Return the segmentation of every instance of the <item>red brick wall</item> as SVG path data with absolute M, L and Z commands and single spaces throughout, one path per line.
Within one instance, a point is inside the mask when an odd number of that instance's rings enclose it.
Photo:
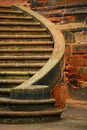
M 87 2 L 87 0 L 51 0 L 53 1 L 47 0 L 38 0 L 36 1 L 40 2 L 44 4 L 49 3 L 50 5 L 63 4 L 77 3 L 83 2 Z M 22 3 L 27 0 L 0 0 L 0 5 L 10 5 L 15 4 Z
M 67 66 L 66 70 L 68 74 L 68 75 L 65 76 L 73 77 L 76 81 L 77 80 L 78 83 L 82 81 L 87 81 L 87 43 L 83 43 L 85 44 L 78 44 L 66 45 L 66 54 L 65 54 Z
M 76 3 L 87 2 L 87 0 L 56 0 L 58 4 L 67 4 Z
M 87 0 L 37 0 L 38 2 L 46 4 L 49 3 L 49 5 L 64 4 L 68 4 L 75 3 L 87 2 Z
M 22 3 L 25 1 L 23 0 L 0 0 L 0 5 L 5 5 L 3 6 L 7 5 L 5 6 L 15 4 Z

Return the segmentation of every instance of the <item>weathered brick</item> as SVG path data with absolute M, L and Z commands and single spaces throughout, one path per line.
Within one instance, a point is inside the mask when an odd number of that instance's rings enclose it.
M 69 72 L 72 73 L 77 74 L 78 72 L 78 67 L 71 66 L 69 69 Z
M 83 81 L 87 81 L 87 74 L 80 74 L 79 77 L 79 79 Z
M 84 53 L 87 53 L 87 44 L 79 44 L 77 45 L 73 45 L 72 48 L 72 53 L 80 54 L 79 53 L 81 54 Z
M 69 64 L 70 62 L 71 66 L 75 66 L 80 67 L 78 66 L 83 66 L 83 58 L 81 57 L 76 58 L 78 57 L 73 57 L 69 59 Z
M 79 67 L 78 69 L 78 73 L 81 74 L 87 74 L 87 67 Z
M 87 58 L 87 52 L 86 54 L 82 54 L 83 57 L 86 58 Z
M 73 22 L 77 19 L 76 18 L 75 16 L 68 16 L 66 17 L 68 20 L 68 22 Z
M 25 2 L 23 1 L 25 0 L 0 0 L 0 5 L 5 5 L 3 6 L 7 5 L 5 6 L 10 5 L 21 3 Z
M 70 46 L 66 46 L 65 49 L 65 55 L 70 55 Z
M 83 54 L 73 54 L 73 57 L 77 58 L 82 57 L 83 57 Z
M 65 61 L 68 62 L 69 60 L 69 56 L 67 55 L 65 55 Z
M 87 58 L 83 58 L 83 65 L 86 66 L 87 66 Z

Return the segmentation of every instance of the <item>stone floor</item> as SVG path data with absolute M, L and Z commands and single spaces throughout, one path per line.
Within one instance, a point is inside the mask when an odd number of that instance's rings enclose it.
M 62 114 L 61 120 L 60 120 L 56 122 L 49 123 L 37 124 L 27 124 L 23 125 L 25 124 L 15 125 L 8 125 L 0 124 L 0 130 L 87 130 L 87 101 L 81 101 L 68 99 L 66 105 L 66 107 L 63 113 Z

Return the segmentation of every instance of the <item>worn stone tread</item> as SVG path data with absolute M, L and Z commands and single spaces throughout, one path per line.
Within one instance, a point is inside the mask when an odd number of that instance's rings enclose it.
M 12 38 L 28 38 L 26 39 L 31 38 L 51 38 L 51 35 L 27 35 L 29 36 L 25 35 L 0 35 L 0 38 L 9 38 L 7 39 Z
M 0 79 L 0 84 L 3 84 L 1 83 L 6 84 L 19 84 L 25 81 L 25 80 L 12 79 L 7 80 L 5 79 L 1 80 L 3 79 Z
M 26 63 L 22 64 L 24 63 L 16 64 L 11 63 L 13 64 L 9 63 L 11 64 L 7 63 L 9 64 L 5 63 L 7 64 L 4 63 L 0 63 L 0 67 L 7 67 L 5 68 L 12 67 L 10 68 L 14 67 L 18 67 L 16 68 L 21 67 L 41 67 L 46 63 L 30 63 L 24 64 Z
M 8 88 L 0 88 L 0 93 L 10 93 L 10 90 L 12 89 Z
M 52 56 L 48 55 L 44 56 L 26 56 L 28 57 L 24 56 L 12 56 L 8 55 L 10 56 L 0 56 L 0 60 L 9 60 L 7 59 L 12 60 L 20 60 L 27 59 L 25 60 L 29 59 L 32 60 L 36 59 L 39 60 L 44 59 L 48 59 Z
M 45 28 L 39 28 L 38 30 L 33 28 L 34 29 L 4 29 L 0 28 L 0 32 L 9 32 L 7 33 L 12 32 L 22 32 L 20 31 L 25 32 L 34 32 L 34 31 L 38 33 L 38 32 L 47 31 L 47 29 Z
M 27 100 L 29 99 L 24 100 L 16 99 L 18 100 L 9 98 L 1 97 L 0 98 L 0 103 L 10 104 L 8 103 L 13 104 L 39 104 L 37 103 L 41 104 L 44 103 L 42 104 L 49 103 L 54 103 L 55 101 L 56 100 L 52 98 L 48 99 L 43 99 L 35 100 L 37 99 L 33 100 Z M 10 91 L 10 89 L 7 90 Z M 5 89 L 5 91 L 6 91 L 6 90 Z
M 0 16 L 0 19 L 10 19 L 21 20 L 19 19 L 24 20 L 29 20 L 34 19 L 30 16 L 24 16 L 26 17 L 19 16 L 21 17 L 13 16 Z
M 51 109 L 40 111 L 32 111 L 34 112 L 30 111 L 32 112 L 18 111 L 0 111 L 0 116 L 9 116 L 7 117 L 14 116 L 22 116 L 20 117 L 28 116 L 26 117 L 33 116 L 45 116 L 50 115 L 48 116 L 52 115 L 56 115 L 63 112 L 63 109 L 53 108 L 55 109 L 49 110 Z
M 17 53 L 24 52 L 28 53 L 31 52 L 43 52 L 41 53 L 46 52 L 52 52 L 54 50 L 52 49 L 48 49 L 44 48 L 46 49 L 43 48 L 39 49 L 41 48 L 36 49 L 34 48 L 30 48 L 28 49 L 17 49 L 19 50 L 13 49 L 0 49 L 0 53 L 5 53 L 6 52 L 10 53 L 15 52 L 19 52 Z
M 20 26 L 18 25 L 23 26 L 33 26 L 40 25 L 40 22 L 0 22 L 0 27 L 1 25 L 6 26 Z
M 33 75 L 38 71 L 28 71 L 30 72 L 26 71 L 22 72 L 24 71 L 5 71 L 1 72 L 0 70 L 0 75 L 6 76 L 7 75 L 18 75 L 16 76 L 21 75 L 21 76 L 24 75 Z
M 14 13 L 18 14 L 22 14 L 23 12 L 22 11 L 18 11 L 6 10 L 7 11 L 3 10 L 0 10 L 0 13 L 5 13 L 5 14 L 7 13 L 12 14 L 16 14 Z
M 37 45 L 35 46 L 43 44 L 41 45 L 47 45 L 48 44 L 53 45 L 53 41 L 32 41 L 30 42 L 0 42 L 0 45 L 5 45 L 3 46 L 8 45 L 8 46 L 11 45 L 13 46 L 14 45 Z

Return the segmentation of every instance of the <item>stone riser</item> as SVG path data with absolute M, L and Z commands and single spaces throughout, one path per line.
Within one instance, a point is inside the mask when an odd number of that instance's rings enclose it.
M 0 16 L 24 16 L 22 11 L 0 11 Z
M 53 45 L 48 45 L 48 44 L 45 44 L 45 45 L 30 45 L 30 44 L 29 45 L 4 45 L 4 44 L 3 45 L 0 45 L 0 48 L 2 48 L 2 49 L 7 49 L 7 48 L 10 48 L 10 49 L 17 49 L 17 48 L 24 49 L 24 48 L 26 49 L 29 47 L 32 49 L 33 48 L 39 49 L 42 48 L 45 49 L 45 48 L 52 49 L 53 48 Z M 1 44 L 1 43 L 0 43 Z M 4 46 L 3 46 L 4 45 Z
M 35 59 L 37 60 L 31 59 L 32 60 L 26 59 L 19 59 L 19 57 L 16 61 L 16 59 L 11 59 L 13 60 L 7 59 L 8 60 L 4 59 L 6 60 L 2 59 L 4 60 L 0 60 L 0 63 L 4 64 L 2 63 L 4 63 L 8 64 L 6 63 L 13 63 L 11 64 L 15 63 L 13 64 L 17 63 L 15 64 L 24 63 L 41 63 L 39 62 L 44 63 L 46 63 L 48 59 Z
M 22 52 L 18 53 L 19 52 L 13 52 L 9 53 L 5 52 L 4 53 L 0 53 L 1 56 L 6 56 L 4 55 L 11 56 L 9 55 L 14 56 L 22 56 L 20 55 L 27 56 L 33 56 L 34 55 L 38 56 L 42 56 L 45 55 L 43 56 L 49 55 L 52 53 L 50 52 L 39 52 L 39 55 L 37 51 L 36 53 L 34 52 L 26 53 Z
M 22 105 L 24 104 L 19 105 L 21 104 L 16 104 L 12 105 L 14 104 L 10 104 L 6 105 L 8 104 L 2 104 L 4 103 L 1 104 L 0 102 L 0 106 L 1 105 L 3 110 L 1 111 L 5 110 L 6 111 L 13 111 L 11 110 L 16 111 L 26 111 L 30 112 L 35 111 L 42 111 L 47 109 L 48 110 L 53 109 L 54 108 L 53 104 L 55 103 L 53 103 L 47 104 L 49 103 L 45 104 L 29 104 L 31 105 L 27 104 Z
M 7 39 L 3 37 L 3 38 L 0 42 L 43 42 L 41 41 L 48 42 L 52 40 L 49 38 L 48 39 L 44 37 L 43 39 L 41 38 L 35 38 L 37 39 L 33 38 L 35 39 L 27 38 L 25 39 L 21 37 L 21 38 L 22 39 L 18 38 L 13 39 L 15 38 Z
M 54 114 L 48 114 L 50 115 L 46 114 L 48 115 L 44 114 L 46 115 L 38 114 L 36 115 L 38 116 L 34 116 L 34 113 L 32 117 L 32 115 L 30 116 L 28 116 L 28 113 L 26 117 L 25 114 L 19 116 L 15 116 L 11 115 L 12 116 L 8 115 L 10 116 L 3 115 L 5 116 L 0 116 L 0 123 L 3 124 L 25 124 L 40 123 L 45 123 L 54 121 L 58 121 L 60 119 L 62 111 L 61 112 L 60 114 L 60 110 L 58 113 Z
M 10 11 L 11 9 L 11 7 L 9 6 L 1 6 L 0 4 L 0 11 Z
M 21 31 L 16 31 L 12 32 L 14 31 L 6 32 L 2 30 L 1 32 L 0 30 L 2 36 L 3 35 L 9 35 L 7 36 L 12 35 L 28 35 L 26 36 L 31 35 L 37 35 L 38 32 L 38 35 L 43 34 L 43 35 L 47 34 L 44 30 L 43 32 L 39 31 L 27 31 L 19 30 Z
M 7 88 L 11 88 L 11 89 L 21 84 L 22 83 L 24 83 L 20 81 L 19 84 L 17 81 L 17 84 L 15 79 L 15 82 L 9 83 L 5 82 L 7 83 L 0 82 L 0 87 L 1 89 L 5 88 L 3 89 Z M 7 97 L 9 96 L 4 95 Z M 2 93 L 3 97 L 5 96 L 3 95 Z M 2 81 L 3 81 L 3 80 L 2 79 Z
M 19 67 L 21 68 L 14 67 L 12 68 L 0 68 L 0 71 L 37 71 L 43 67 L 36 67 L 38 68 L 32 67 L 21 67 L 23 68 Z
M 18 16 L 20 17 L 14 16 L 0 16 L 0 22 L 9 22 L 7 23 L 12 22 L 33 22 L 34 21 L 32 17 L 30 16 L 26 17 L 28 16 L 24 17 Z

